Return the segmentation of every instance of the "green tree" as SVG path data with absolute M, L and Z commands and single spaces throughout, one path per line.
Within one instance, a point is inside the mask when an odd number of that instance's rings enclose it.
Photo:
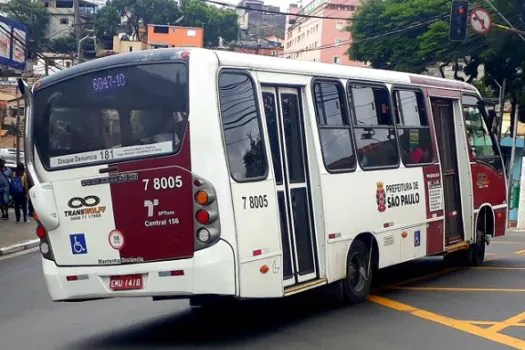
M 488 35 L 475 34 L 472 30 L 462 44 L 448 41 L 449 25 L 450 1 L 435 0 L 368 0 L 356 14 L 349 27 L 354 41 L 348 55 L 354 60 L 369 61 L 373 67 L 418 73 L 422 73 L 431 65 L 439 64 L 442 68 L 450 64 L 463 65 L 462 71 L 467 77 L 466 81 L 472 84 L 478 76 L 478 67 L 483 64 L 486 75 L 484 82 L 489 90 L 500 91 L 498 86 L 505 78 L 508 83 L 507 96 L 514 104 L 522 100 L 522 90 L 525 83 L 525 42 L 514 33 L 493 27 Z M 525 3 L 521 0 L 493 0 L 494 4 L 505 16 L 518 27 L 525 28 Z M 496 23 L 505 24 L 491 8 L 483 6 L 489 12 Z M 456 70 L 455 79 L 466 80 L 459 76 Z
M 96 14 L 93 20 L 95 28 L 96 34 L 98 40 L 104 43 L 104 46 L 108 46 L 112 41 L 113 37 L 116 35 L 121 24 L 121 19 L 119 11 L 113 4 L 111 1 L 108 1 L 105 6 L 100 9 Z
M 68 55 L 76 54 L 77 48 L 77 43 L 74 34 L 71 34 L 66 36 L 55 38 L 50 40 L 48 46 L 51 51 L 58 53 L 62 53 Z
M 43 51 L 47 44 L 46 37 L 49 20 L 49 13 L 42 3 L 29 0 L 12 0 L 5 6 L 5 10 L 9 18 L 27 25 L 28 29 L 28 35 L 26 39 L 27 57 L 30 58 L 35 58 L 36 53 Z
M 477 68 L 480 63 L 478 56 L 488 47 L 482 36 L 472 36 L 464 43 L 457 43 L 448 41 L 450 2 L 441 0 L 370 0 L 365 3 L 355 16 L 350 28 L 354 42 L 349 51 L 350 57 L 355 60 L 368 61 L 376 68 L 388 69 L 419 73 L 423 72 L 430 65 L 441 63 L 443 67 L 452 63 L 463 63 L 468 67 L 465 73 L 471 73 L 468 80 L 472 81 L 477 76 Z
M 180 5 L 181 14 L 184 16 L 180 24 L 185 26 L 204 27 L 204 39 L 205 45 L 217 45 L 220 36 L 227 42 L 237 39 L 239 28 L 237 20 L 238 16 L 233 10 L 227 9 L 221 9 L 207 4 L 199 0 L 181 0 Z
M 180 16 L 180 12 L 176 2 L 172 0 L 114 0 L 110 5 L 126 18 L 126 30 L 128 35 L 137 35 L 140 41 L 143 39 L 139 33 L 139 28 L 141 23 L 146 24 L 167 24 L 165 25 L 173 24 Z

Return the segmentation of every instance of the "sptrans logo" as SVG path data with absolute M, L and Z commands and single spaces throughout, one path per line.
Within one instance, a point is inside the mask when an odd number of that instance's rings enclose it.
M 386 209 L 386 198 L 385 200 L 386 194 L 384 188 L 384 184 L 381 182 L 377 182 L 376 187 L 377 185 L 376 194 L 376 200 L 379 212 L 384 212 Z

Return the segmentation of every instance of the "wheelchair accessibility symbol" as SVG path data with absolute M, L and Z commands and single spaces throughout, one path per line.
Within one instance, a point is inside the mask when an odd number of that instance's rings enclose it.
M 83 254 L 87 254 L 87 248 L 85 236 L 82 232 L 78 234 L 72 234 L 68 237 L 70 237 L 70 243 L 72 251 L 72 254 L 76 255 Z

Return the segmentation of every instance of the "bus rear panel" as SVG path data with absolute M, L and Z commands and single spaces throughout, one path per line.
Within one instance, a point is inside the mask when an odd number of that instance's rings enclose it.
M 231 245 L 221 238 L 220 199 L 214 182 L 193 172 L 192 166 L 201 167 L 208 161 L 205 156 L 192 161 L 190 123 L 191 89 L 200 90 L 189 83 L 191 62 L 186 51 L 177 51 L 178 57 L 163 59 L 162 54 L 145 62 L 137 62 L 129 55 L 112 65 L 106 65 L 51 82 L 44 80 L 33 88 L 32 129 L 36 175 L 39 181 L 30 193 L 40 222 L 37 232 L 42 241 L 44 272 L 53 300 L 89 299 L 119 295 L 154 295 L 231 294 L 235 293 L 233 253 Z M 210 160 L 220 155 L 221 144 L 209 151 Z M 210 113 L 200 113 L 197 108 L 195 115 L 206 115 L 208 119 Z M 200 122 L 196 116 L 195 123 L 198 127 Z

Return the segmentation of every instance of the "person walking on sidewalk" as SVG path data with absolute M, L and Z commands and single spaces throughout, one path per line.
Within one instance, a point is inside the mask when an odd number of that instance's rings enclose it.
M 14 199 L 15 205 L 15 211 L 16 221 L 20 223 L 21 215 L 20 210 L 22 210 L 24 222 L 27 222 L 27 195 L 24 183 L 25 166 L 19 162 L 15 171 L 15 175 L 11 183 L 11 192 Z
M 9 216 L 8 217 L 9 201 L 9 194 L 11 179 L 9 175 L 5 166 L 5 160 L 0 158 L 0 200 L 1 220 L 8 220 Z
M 24 181 L 24 186 L 26 193 L 28 212 L 28 216 L 33 218 L 34 214 L 34 209 L 29 195 L 29 191 L 34 185 L 33 181 L 32 181 L 31 177 L 27 171 L 25 171 L 23 179 Z

